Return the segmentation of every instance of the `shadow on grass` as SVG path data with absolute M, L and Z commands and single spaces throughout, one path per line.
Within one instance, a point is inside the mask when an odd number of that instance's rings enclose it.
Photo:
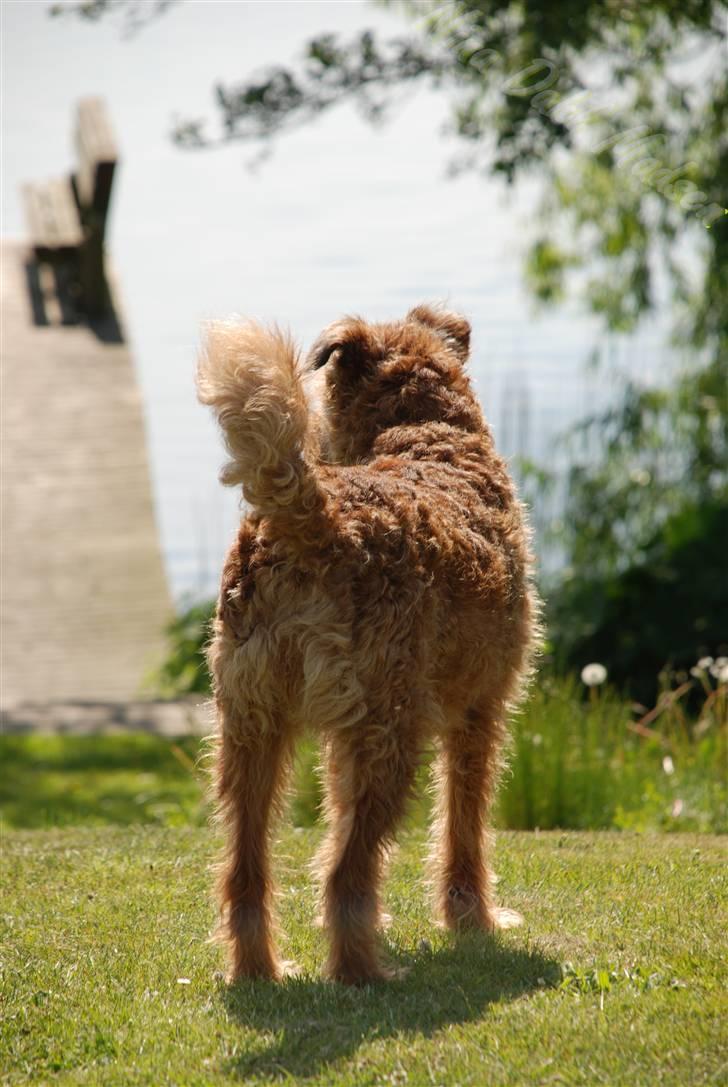
M 291 978 L 281 985 L 244 981 L 223 990 L 221 997 L 230 1016 L 246 1027 L 262 1032 L 270 1043 L 235 1057 L 225 1065 L 225 1071 L 244 1080 L 253 1076 L 305 1078 L 316 1074 L 323 1066 L 352 1056 L 361 1045 L 400 1034 L 430 1036 L 448 1025 L 478 1021 L 492 1004 L 514 1000 L 535 990 L 557 985 L 561 977 L 559 963 L 538 951 L 509 946 L 498 937 L 469 936 L 439 951 L 415 955 L 393 954 L 390 948 L 389 959 L 410 971 L 399 981 L 352 989 L 311 978 Z

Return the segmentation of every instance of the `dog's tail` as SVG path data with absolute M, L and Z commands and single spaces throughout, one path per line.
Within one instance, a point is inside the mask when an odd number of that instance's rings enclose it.
M 230 459 L 221 472 L 221 481 L 227 485 L 241 484 L 246 501 L 261 515 L 274 518 L 277 531 L 302 541 L 322 539 L 325 534 L 325 498 L 314 470 L 315 442 L 299 371 L 297 351 L 288 335 L 275 328 L 268 329 L 254 322 L 214 322 L 208 328 L 198 366 L 197 383 L 199 401 L 212 407 L 222 430 Z

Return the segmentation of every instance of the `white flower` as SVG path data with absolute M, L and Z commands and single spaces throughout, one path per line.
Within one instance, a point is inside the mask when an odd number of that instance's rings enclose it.
M 589 663 L 581 670 L 581 679 L 584 684 L 589 687 L 593 687 L 598 686 L 604 683 L 607 677 L 607 669 L 600 663 Z
M 708 670 L 714 662 L 712 657 L 707 656 L 698 660 L 697 664 L 697 668 L 703 671 Z
M 710 669 L 711 673 L 720 685 L 728 683 L 728 659 L 724 658 L 718 658 L 715 663 Z
M 682 799 L 676 798 L 673 803 L 672 808 L 672 817 L 677 818 L 683 813 L 684 805 Z
M 672 775 L 674 772 L 674 764 L 672 758 L 667 754 L 662 761 L 662 765 L 664 772 L 668 775 Z

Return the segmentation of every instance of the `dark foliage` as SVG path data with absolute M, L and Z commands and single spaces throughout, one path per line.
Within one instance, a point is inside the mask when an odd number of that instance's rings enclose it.
M 713 503 L 686 507 L 670 518 L 644 547 L 644 558 L 608 577 L 582 577 L 566 583 L 553 608 L 553 627 L 558 663 L 567 668 L 580 668 L 590 660 L 605 663 L 612 680 L 646 705 L 654 703 L 658 676 L 664 669 L 688 671 L 704 654 L 724 654 L 728 649 L 728 579 L 725 575 L 728 532 L 728 504 Z
M 198 693 L 208 694 L 210 690 L 210 679 L 205 658 L 205 648 L 211 633 L 210 626 L 215 610 L 215 601 L 205 601 L 184 607 L 168 625 L 165 631 L 170 652 L 153 680 L 163 696 L 176 696 Z

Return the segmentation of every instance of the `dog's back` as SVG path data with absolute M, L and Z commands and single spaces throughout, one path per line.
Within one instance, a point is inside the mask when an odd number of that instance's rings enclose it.
M 291 700 L 291 709 L 315 727 L 351 720 L 366 711 L 363 691 L 399 667 L 427 690 L 428 716 L 473 698 L 474 688 L 506 671 L 515 677 L 503 696 L 511 698 L 526 664 L 534 618 L 529 582 L 529 555 L 521 508 L 465 373 L 469 328 L 462 318 L 421 307 L 400 324 L 370 326 L 356 319 L 340 322 L 321 336 L 304 369 L 327 368 L 323 420 L 311 421 L 301 383 L 302 370 L 288 338 L 255 325 L 224 325 L 213 328 L 200 372 L 201 397 L 216 409 L 233 458 L 222 474 L 225 483 L 241 484 L 252 509 L 227 560 L 217 636 L 234 643 L 241 684 L 245 643 L 254 637 L 248 654 L 259 690 L 262 654 L 280 694 L 282 680 Z M 332 706 L 331 682 L 342 695 Z M 341 660 L 352 675 L 342 683 Z M 322 438 L 328 459 L 320 459 Z

